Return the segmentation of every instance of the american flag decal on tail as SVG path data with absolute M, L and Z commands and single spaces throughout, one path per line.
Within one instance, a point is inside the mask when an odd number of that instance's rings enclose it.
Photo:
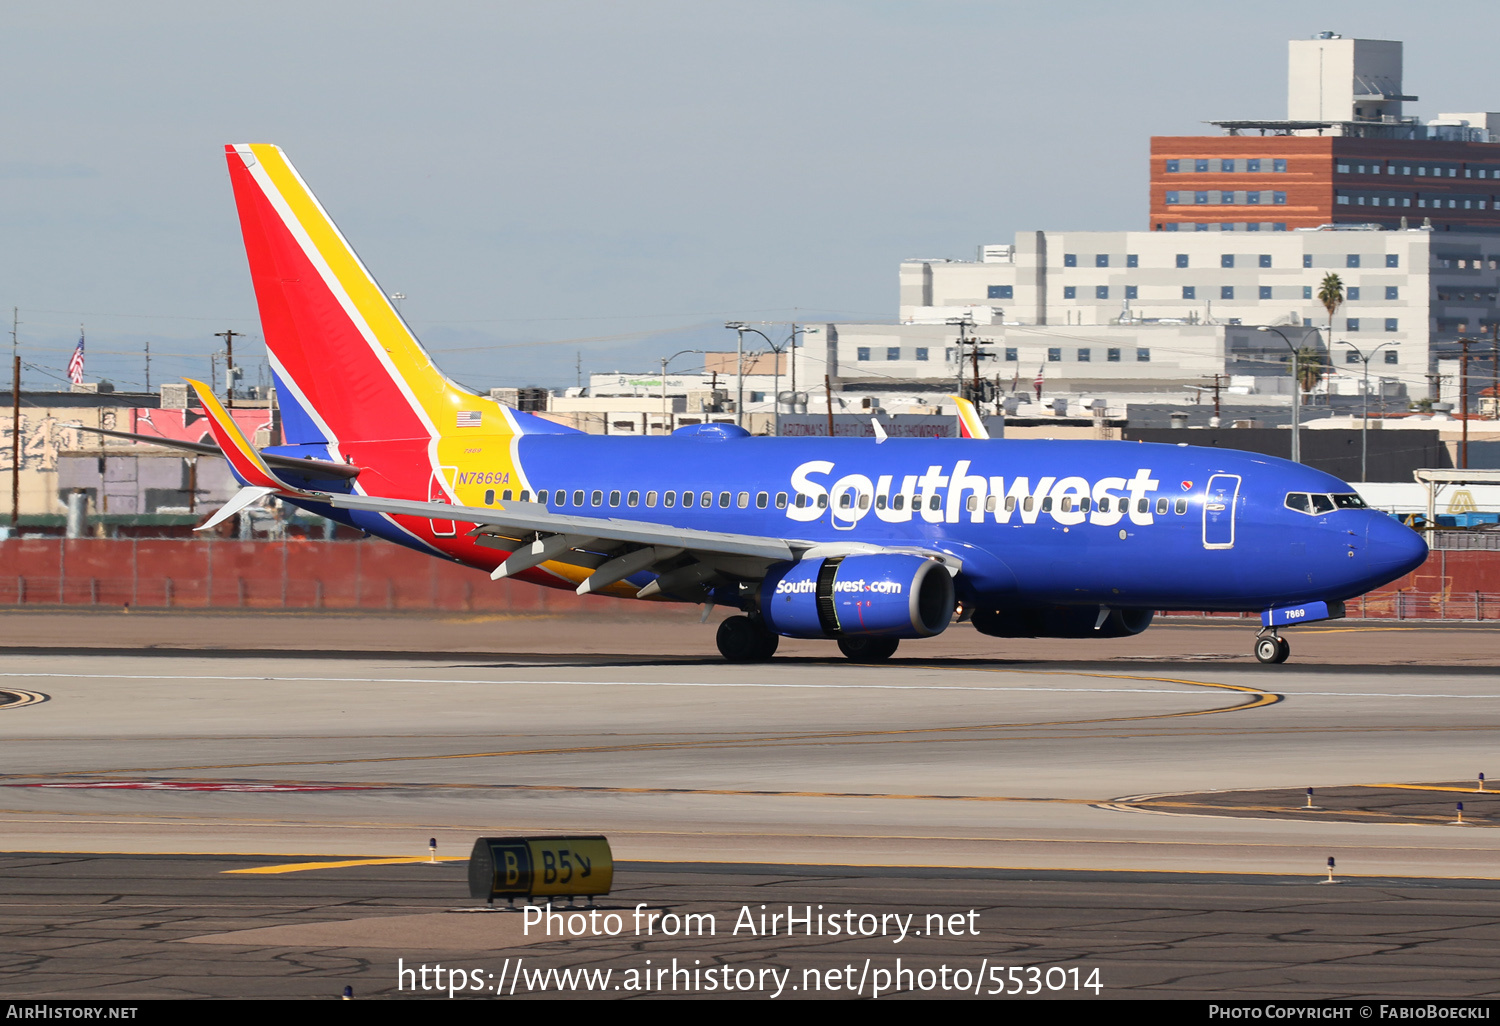
M 471 427 L 480 427 L 482 423 L 482 415 L 480 411 L 457 411 L 456 426 L 460 428 Z

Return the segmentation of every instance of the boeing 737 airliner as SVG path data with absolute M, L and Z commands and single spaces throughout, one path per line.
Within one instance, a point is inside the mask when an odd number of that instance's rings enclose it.
M 419 551 L 541 586 L 647 600 L 723 605 L 741 610 L 720 623 L 717 647 L 730 662 L 767 660 L 781 637 L 832 639 L 854 661 L 887 660 L 901 639 L 931 638 L 961 617 L 992 637 L 1115 638 L 1144 631 L 1157 609 L 1258 611 L 1263 618 L 1254 653 L 1263 662 L 1283 662 L 1289 650 L 1280 628 L 1342 615 L 1343 602 L 1415 569 L 1428 552 L 1419 535 L 1362 503 L 1353 488 L 1329 475 L 1286 460 L 1219 449 L 1117 442 L 950 439 L 757 438 L 727 424 L 684 427 L 663 438 L 594 437 L 500 405 L 442 375 L 285 156 L 273 145 L 226 146 L 230 175 L 282 416 L 285 444 L 257 451 L 244 439 L 207 387 L 195 384 L 223 454 L 244 487 L 205 527 L 269 495 Z

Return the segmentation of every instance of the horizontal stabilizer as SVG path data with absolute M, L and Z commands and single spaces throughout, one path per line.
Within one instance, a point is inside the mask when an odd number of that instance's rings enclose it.
M 194 528 L 195 531 L 205 531 L 213 528 L 250 505 L 267 496 L 275 493 L 276 489 L 262 486 L 247 486 L 242 488 L 211 517 L 204 523 Z
M 286 470 L 313 477 L 327 477 L 343 479 L 355 479 L 363 469 L 357 466 L 310 458 L 285 456 L 260 451 L 259 455 L 270 467 Z M 65 426 L 86 432 L 135 441 L 139 443 L 157 445 L 208 456 L 223 457 L 224 453 L 217 444 L 197 442 L 91 427 L 74 423 Z

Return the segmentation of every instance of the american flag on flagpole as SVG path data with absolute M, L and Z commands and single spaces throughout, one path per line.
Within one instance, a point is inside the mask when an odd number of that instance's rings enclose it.
M 1034 386 L 1037 398 L 1041 398 L 1044 380 L 1044 371 L 1045 363 L 1039 366 L 1038 374 L 1034 380 Z
M 80 385 L 83 381 L 85 344 L 84 335 L 81 329 L 79 339 L 68 365 L 68 377 L 71 383 Z

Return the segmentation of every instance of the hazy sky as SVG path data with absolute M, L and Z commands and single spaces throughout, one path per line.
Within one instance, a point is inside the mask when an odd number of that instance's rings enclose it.
M 1350 36 L 1404 40 L 1408 112 L 1500 109 L 1492 42 L 1500 11 L 1493 3 L 1295 2 L 907 2 L 856 0 L 443 2 L 51 3 L 0 8 L 0 233 L 0 304 L 19 307 L 27 384 L 58 383 L 82 321 L 89 335 L 89 375 L 139 387 L 144 340 L 151 339 L 154 381 L 205 373 L 216 330 L 259 331 L 221 149 L 225 142 L 273 142 L 283 147 L 385 288 L 407 294 L 403 312 L 446 369 L 473 385 L 573 384 L 577 354 L 585 370 L 645 369 L 679 348 L 731 348 L 723 320 L 894 319 L 898 261 L 909 256 L 972 256 L 977 243 L 1008 241 L 1017 229 L 1144 229 L 1149 135 L 1215 132 L 1207 118 L 1285 116 L 1286 41 L 1326 29 Z M 259 337 L 237 344 L 237 353 L 260 353 Z M 251 384 L 264 361 L 244 360 Z

